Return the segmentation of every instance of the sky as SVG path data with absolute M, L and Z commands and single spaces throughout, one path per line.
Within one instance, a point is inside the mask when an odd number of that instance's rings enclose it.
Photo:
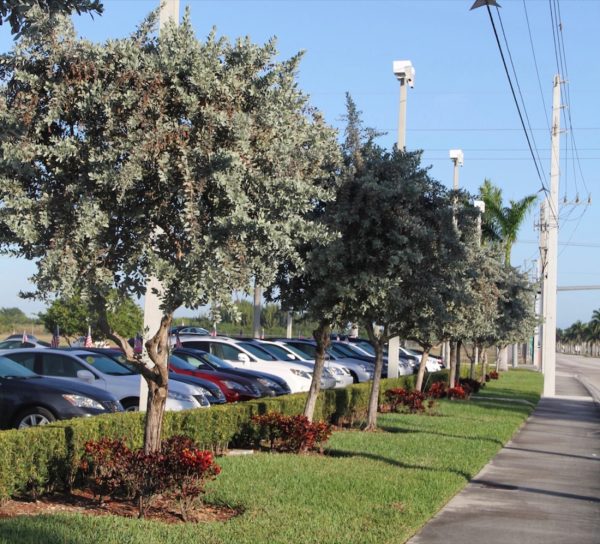
M 597 99 L 600 93 L 600 0 L 498 0 L 502 7 L 492 12 L 508 66 L 517 97 L 522 96 L 521 114 L 531 130 L 529 137 L 538 163 L 533 162 L 486 8 L 469 11 L 473 0 L 388 0 L 384 1 L 338 0 L 230 0 L 181 0 L 181 12 L 190 8 L 191 21 L 201 39 L 213 29 L 231 39 L 248 35 L 257 44 L 276 36 L 281 60 L 304 50 L 298 78 L 299 85 L 332 126 L 342 130 L 346 91 L 350 93 L 361 111 L 365 125 L 387 133 L 378 142 L 388 148 L 397 141 L 399 84 L 392 72 L 393 60 L 410 60 L 416 71 L 414 88 L 408 90 L 406 148 L 423 150 L 422 164 L 431 166 L 431 176 L 451 187 L 453 168 L 448 149 L 463 149 L 465 162 L 459 173 L 459 186 L 475 194 L 486 177 L 502 189 L 505 203 L 534 193 L 540 197 L 534 211 L 526 219 L 512 253 L 512 264 L 532 271 L 539 254 L 537 225 L 543 186 L 550 187 L 550 131 L 553 76 L 561 71 L 563 106 L 561 144 L 560 209 L 558 287 L 600 285 L 600 207 L 594 200 L 600 180 L 600 110 Z M 104 0 L 104 15 L 74 17 L 77 30 L 82 37 L 98 42 L 127 36 L 159 4 L 158 0 Z M 0 308 L 18 306 L 31 316 L 44 308 L 41 303 L 19 299 L 19 291 L 29 289 L 27 279 L 36 270 L 33 263 L 1 256 Z M 600 290 L 558 291 L 557 327 L 565 328 L 577 320 L 589 321 L 594 310 L 600 308 Z M 10 50 L 13 42 L 7 25 L 0 26 L 0 51 Z M 554 48 L 557 34 L 564 48 Z M 192 315 L 191 311 L 181 310 L 175 315 Z

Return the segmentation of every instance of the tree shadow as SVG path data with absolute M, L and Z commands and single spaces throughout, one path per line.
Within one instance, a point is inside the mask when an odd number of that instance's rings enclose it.
M 481 441 L 489 442 L 503 447 L 504 443 L 500 440 L 495 438 L 482 436 L 469 436 L 459 435 L 437 431 L 401 428 L 381 425 L 378 428 L 386 432 L 404 434 L 427 434 L 439 436 L 464 440 Z
M 325 450 L 325 455 L 335 458 L 349 458 L 360 457 L 376 461 L 380 461 L 395 467 L 400 468 L 419 470 L 442 473 L 446 472 L 454 474 L 459 476 L 468 482 L 471 479 L 472 475 L 464 471 L 453 469 L 443 468 L 437 468 L 420 465 L 405 463 L 396 459 L 386 457 L 379 455 L 366 452 L 361 452 L 333 449 Z

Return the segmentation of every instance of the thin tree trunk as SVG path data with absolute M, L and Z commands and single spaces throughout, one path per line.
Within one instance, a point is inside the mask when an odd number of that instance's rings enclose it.
M 498 371 L 508 371 L 508 346 L 503 346 L 505 347 L 500 348 L 498 354 L 497 362 L 496 367 Z
M 480 349 L 479 345 L 475 342 L 473 349 L 474 352 L 473 357 L 470 361 L 470 367 L 469 376 L 471 380 L 475 379 L 476 367 L 479 363 L 479 359 Z
M 375 430 L 377 426 L 377 415 L 381 377 L 381 373 L 383 368 L 383 345 L 385 336 L 378 338 L 375 334 L 374 328 L 372 323 L 367 323 L 366 328 L 370 339 L 375 349 L 375 367 L 369 401 L 366 425 L 364 431 L 370 431 Z
M 326 350 L 330 343 L 330 339 L 331 325 L 327 322 L 320 321 L 318 328 L 313 331 L 313 336 L 316 342 L 316 347 L 315 362 L 312 379 L 304 410 L 304 415 L 312 422 L 314 413 L 319 392 L 321 379 L 325 362 Z
M 456 344 L 456 372 L 454 384 L 453 386 L 459 383 L 460 382 L 461 374 L 461 355 L 462 341 L 459 340 Z
M 487 348 L 485 348 L 484 350 L 483 348 L 482 359 L 482 380 L 481 378 L 482 383 L 485 383 L 485 375 L 487 374 L 488 362 L 488 357 Z
M 456 345 L 453 341 L 450 344 L 450 367 L 449 378 L 448 383 L 449 387 L 454 387 L 456 379 Z
M 424 383 L 424 377 L 426 370 L 426 366 L 429 355 L 430 347 L 428 347 L 423 349 L 423 351 L 420 363 L 416 381 L 415 388 L 418 391 L 422 391 Z
M 167 384 L 159 385 L 155 382 L 150 380 L 146 380 L 148 384 L 148 395 L 147 408 L 144 433 L 144 449 L 145 453 L 151 453 L 160 450 L 161 444 L 162 427 L 167 395 Z

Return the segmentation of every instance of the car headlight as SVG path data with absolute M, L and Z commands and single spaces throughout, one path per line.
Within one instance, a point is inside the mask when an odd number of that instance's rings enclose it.
M 87 408 L 94 409 L 105 410 L 104 406 L 98 402 L 88 397 L 72 394 L 64 394 L 63 397 L 67 401 L 74 406 L 82 408 Z
M 192 403 L 196 403 L 196 399 L 193 396 L 184 394 L 170 390 L 168 392 L 168 398 L 179 401 Z
M 281 389 L 281 387 L 278 383 L 273 380 L 266 378 L 257 378 L 257 381 L 263 385 L 264 386 L 271 388 L 277 389 Z
M 214 394 L 209 390 L 204 387 L 196 385 L 194 385 L 195 389 L 203 395 L 206 396 L 214 396 Z
M 297 369 L 290 369 L 290 370 L 294 375 L 302 377 L 308 379 L 312 379 L 312 373 L 304 371 Z
M 236 391 L 243 392 L 247 392 L 248 390 L 246 387 L 238 382 L 233 381 L 229 380 L 223 380 L 224 385 L 230 389 Z

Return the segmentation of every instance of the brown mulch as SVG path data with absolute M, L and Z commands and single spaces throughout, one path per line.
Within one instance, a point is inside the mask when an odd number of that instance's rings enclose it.
M 11 518 L 24 515 L 28 516 L 45 514 L 76 513 L 88 515 L 113 515 L 131 518 L 138 518 L 138 510 L 137 505 L 130 501 L 107 501 L 103 504 L 99 504 L 91 494 L 83 491 L 76 490 L 69 494 L 55 494 L 42 497 L 38 500 L 32 501 L 12 499 L 0 502 L 0 518 Z M 188 523 L 224 522 L 242 513 L 239 510 L 209 505 L 203 505 L 188 515 Z M 154 500 L 152 505 L 146 512 L 145 519 L 153 520 L 171 524 L 184 523 L 176 504 L 158 497 Z

